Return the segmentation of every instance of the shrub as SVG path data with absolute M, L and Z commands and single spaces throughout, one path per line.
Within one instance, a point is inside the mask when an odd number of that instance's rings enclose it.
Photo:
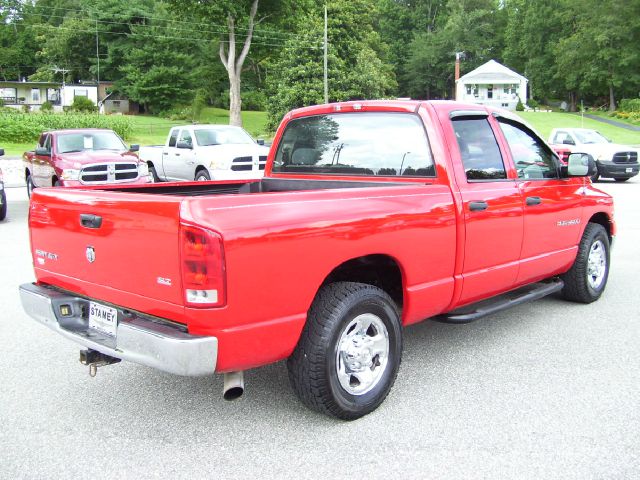
M 14 109 L 1 109 L 0 114 L 0 142 L 25 143 L 37 140 L 43 131 L 50 130 L 77 128 L 104 128 L 113 130 L 125 139 L 130 136 L 133 129 L 133 122 L 125 116 L 109 116 L 90 114 L 69 113 L 65 114 L 42 113 L 38 115 L 25 114 L 15 110 L 13 114 L 5 111 Z
M 45 101 L 41 106 L 40 111 L 43 112 L 52 112 L 53 110 L 53 104 L 49 101 Z
M 242 93 L 242 109 L 252 111 L 262 111 L 266 110 L 267 100 L 265 93 L 261 91 L 247 91 Z
M 623 99 L 619 102 L 618 106 L 618 110 L 625 112 L 640 112 L 640 97 L 635 99 Z
M 539 102 L 532 98 L 527 101 L 529 107 L 535 110 L 536 109 L 540 106 Z
M 22 111 L 25 113 L 30 113 L 31 109 L 31 106 L 27 104 L 23 104 L 25 105 L 22 105 Z
M 516 111 L 524 111 L 524 106 L 519 97 L 518 100 L 516 107 Z
M 84 113 L 92 113 L 97 112 L 98 108 L 89 98 L 81 96 L 76 96 L 69 110 L 70 111 Z

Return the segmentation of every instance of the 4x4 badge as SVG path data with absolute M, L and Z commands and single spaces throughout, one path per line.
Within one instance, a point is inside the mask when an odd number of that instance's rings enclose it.
M 89 246 L 86 250 L 86 257 L 89 262 L 92 263 L 95 261 L 95 251 L 93 247 Z

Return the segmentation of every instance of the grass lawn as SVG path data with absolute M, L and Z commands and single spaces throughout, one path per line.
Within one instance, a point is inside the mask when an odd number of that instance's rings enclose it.
M 543 137 L 546 140 L 553 128 L 572 127 L 593 129 L 598 131 L 603 135 L 616 143 L 632 145 L 640 145 L 640 132 L 636 132 L 613 126 L 594 120 L 585 117 L 584 119 L 579 115 L 567 113 L 545 112 L 516 112 L 520 116 L 537 130 Z
M 134 124 L 132 136 L 126 140 L 130 143 L 145 145 L 153 145 L 164 144 L 170 128 L 177 125 L 183 125 L 190 122 L 178 120 L 172 120 L 146 115 L 130 116 Z M 242 112 L 243 126 L 254 138 L 267 138 L 265 125 L 267 120 L 266 112 L 245 111 L 247 112 Z M 203 110 L 200 121 L 201 124 L 229 124 L 229 119 L 228 111 L 223 109 L 208 107 Z

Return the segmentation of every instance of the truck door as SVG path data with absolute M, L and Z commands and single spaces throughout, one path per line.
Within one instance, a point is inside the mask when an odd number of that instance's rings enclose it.
M 34 151 L 32 167 L 32 180 L 35 186 L 42 187 L 52 186 L 52 178 L 55 173 L 52 166 L 52 136 L 49 134 L 43 134 L 39 140 L 38 147 L 44 148 L 49 153 L 46 155 L 36 155 Z
M 163 171 L 159 172 L 163 180 L 168 180 L 167 168 L 170 170 L 170 166 L 171 162 L 170 158 L 176 147 L 179 132 L 179 128 L 172 128 L 169 135 L 167 143 L 162 150 L 162 170 Z
M 517 183 L 523 199 L 524 217 L 524 234 L 521 257 L 521 263 L 517 283 L 522 284 L 542 279 L 567 269 L 573 261 L 583 226 L 581 225 L 584 178 L 561 178 L 559 161 L 554 153 L 536 134 L 523 124 L 513 119 L 498 117 L 498 123 L 508 145 L 508 149 L 516 169 L 518 178 Z
M 163 163 L 165 173 L 167 180 L 194 180 L 195 172 L 194 162 L 195 164 L 194 143 L 192 134 L 189 128 L 180 129 L 175 147 L 169 147 L 168 152 Z
M 523 233 L 523 209 L 521 196 L 512 168 L 507 168 L 489 119 L 484 111 L 452 112 L 452 124 L 458 148 L 452 152 L 455 176 L 460 192 L 465 227 L 464 258 L 462 270 L 463 285 L 459 303 L 471 303 L 490 294 L 497 294 L 512 288 L 516 281 Z

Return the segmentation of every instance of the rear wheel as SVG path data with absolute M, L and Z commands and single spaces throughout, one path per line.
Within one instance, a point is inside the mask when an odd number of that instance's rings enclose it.
M 202 169 L 196 172 L 195 179 L 197 181 L 207 181 L 211 180 L 210 174 L 206 170 Z
M 583 236 L 579 245 L 578 253 L 573 265 L 569 271 L 562 276 L 565 285 L 562 291 L 565 298 L 569 300 L 584 303 L 590 303 L 598 299 L 604 291 L 608 279 L 610 255 L 610 244 L 606 230 L 600 224 L 589 223 L 585 229 Z
M 625 182 L 629 180 L 629 178 L 615 178 L 614 180 L 617 182 Z
M 375 410 L 386 398 L 395 380 L 401 360 L 402 348 L 402 331 L 399 316 L 393 301 L 386 292 L 374 286 L 350 282 L 336 282 L 322 288 L 313 303 L 303 332 L 296 348 L 287 362 L 290 382 L 298 397 L 310 408 L 347 420 L 357 419 Z

